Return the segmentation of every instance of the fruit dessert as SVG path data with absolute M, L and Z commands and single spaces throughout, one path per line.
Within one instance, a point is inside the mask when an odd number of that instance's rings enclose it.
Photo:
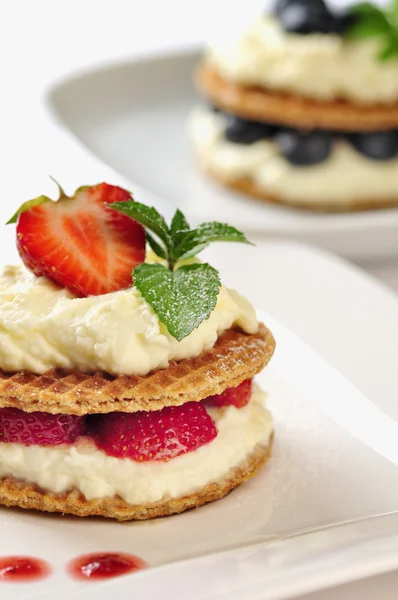
M 270 360 L 276 343 L 269 329 L 258 321 L 250 303 L 236 292 L 222 287 L 217 270 L 195 257 L 213 241 L 247 242 L 245 236 L 232 226 L 209 222 L 192 229 L 178 209 L 169 226 L 157 210 L 134 201 L 127 191 L 104 183 L 79 189 L 69 198 L 61 188 L 57 202 L 43 196 L 24 203 L 10 222 L 16 222 L 17 246 L 24 265 L 5 267 L 0 278 L 0 505 L 85 516 L 99 515 L 120 520 L 143 519 L 175 513 L 220 498 L 256 473 L 269 457 L 274 426 L 263 393 L 252 379 Z
M 388 207 L 398 204 L 398 21 L 397 0 L 385 10 L 370 3 L 355 4 L 344 12 L 333 11 L 323 0 L 276 0 L 273 10 L 259 19 L 241 34 L 228 40 L 222 37 L 210 46 L 196 73 L 196 83 L 209 106 L 196 108 L 191 119 L 191 132 L 200 165 L 208 174 L 229 187 L 260 199 L 301 208 L 331 211 L 345 211 Z

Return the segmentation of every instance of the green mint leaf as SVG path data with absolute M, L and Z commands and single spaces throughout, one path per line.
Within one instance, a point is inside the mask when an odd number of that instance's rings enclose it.
M 376 16 L 383 15 L 383 11 L 376 5 L 369 2 L 361 2 L 351 6 L 349 11 L 360 17 L 369 17 L 371 18 Z
M 398 57 L 398 0 L 391 0 L 391 5 L 386 9 L 380 8 L 373 4 L 367 2 L 358 4 L 351 7 L 350 11 L 355 17 L 355 23 L 347 32 L 348 38 L 360 40 L 376 37 L 380 39 L 381 49 L 377 56 L 379 60 L 384 61 Z
M 45 203 L 52 202 L 52 200 L 46 196 L 42 195 L 34 199 L 29 200 L 23 203 L 18 209 L 12 217 L 7 221 L 6 225 L 16 223 L 18 219 L 19 215 L 35 207 Z
M 388 35 L 390 31 L 391 27 L 388 19 L 381 9 L 369 3 L 362 3 L 351 7 L 351 11 L 356 17 L 356 22 L 350 29 L 348 33 L 352 37 L 359 39 L 376 36 L 377 35 Z
M 165 250 L 147 230 L 146 232 L 146 239 L 149 245 L 154 252 L 157 256 L 163 259 L 167 259 L 167 254 Z
M 386 42 L 386 43 L 380 52 L 379 51 L 378 58 L 383 62 L 388 60 L 394 57 L 398 57 L 398 41 L 392 39 Z
M 178 209 L 177 209 L 173 217 L 170 228 L 170 232 L 172 236 L 176 234 L 177 232 L 182 231 L 189 231 L 190 227 L 185 217 L 182 212 Z
M 250 244 L 245 235 L 235 228 L 229 225 L 215 222 L 210 223 L 205 223 L 201 225 L 196 229 L 186 232 L 179 232 L 173 237 L 176 245 L 174 253 L 177 260 L 182 260 L 196 255 L 211 243 L 224 241 L 244 243 Z
M 107 206 L 130 217 L 144 226 L 157 236 L 165 245 L 167 250 L 170 251 L 172 243 L 169 229 L 164 219 L 154 207 L 150 207 L 138 202 L 132 200 L 125 202 L 116 202 Z
M 369 19 L 370 20 L 366 20 L 360 21 L 351 28 L 349 34 L 349 38 L 359 40 L 379 36 L 384 36 L 387 31 L 377 20 L 373 21 Z
M 205 320 L 209 318 L 216 305 L 218 294 L 221 284 L 218 271 L 206 263 L 202 264 L 185 265 L 172 272 L 161 264 L 152 264 L 142 263 L 133 270 L 134 284 L 144 298 L 170 333 L 178 342 L 187 336 Z

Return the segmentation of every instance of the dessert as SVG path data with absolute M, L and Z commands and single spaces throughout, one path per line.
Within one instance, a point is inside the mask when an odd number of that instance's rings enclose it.
M 196 83 L 209 106 L 196 108 L 190 122 L 192 137 L 201 167 L 214 178 L 229 187 L 259 199 L 300 208 L 330 211 L 347 211 L 394 206 L 398 204 L 398 27 L 395 4 L 384 10 L 370 3 L 354 5 L 346 13 L 333 11 L 322 0 L 277 0 L 272 13 L 264 15 L 234 40 L 220 39 L 211 45 L 196 73 Z
M 220 498 L 251 476 L 269 459 L 274 428 L 264 395 L 252 379 L 271 359 L 276 344 L 270 330 L 258 321 L 250 303 L 236 292 L 222 287 L 217 270 L 195 258 L 211 241 L 248 242 L 242 232 L 222 223 L 205 223 L 192 230 L 181 212 L 177 210 L 169 227 L 157 210 L 134 201 L 127 191 L 105 184 L 79 188 L 71 199 L 61 190 L 57 202 L 43 196 L 24 204 L 10 222 L 17 222 L 17 246 L 24 265 L 6 267 L 0 277 L 0 505 L 87 516 L 96 515 L 122 520 L 143 519 L 176 513 Z

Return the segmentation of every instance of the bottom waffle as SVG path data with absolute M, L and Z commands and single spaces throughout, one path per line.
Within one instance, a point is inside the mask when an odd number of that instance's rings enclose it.
M 43 491 L 28 483 L 18 481 L 10 476 L 0 480 L 0 505 L 50 512 L 55 512 L 83 517 L 98 516 L 117 519 L 118 521 L 143 520 L 175 514 L 222 498 L 239 485 L 254 476 L 270 457 L 272 444 L 272 437 L 267 446 L 261 445 L 257 446 L 244 462 L 233 469 L 220 481 L 211 483 L 194 493 L 183 497 L 149 504 L 130 505 L 119 497 L 88 500 L 76 489 L 66 494 L 59 495 Z
M 305 200 L 291 200 L 288 198 L 279 197 L 267 192 L 254 181 L 249 178 L 239 178 L 229 179 L 213 172 L 211 169 L 203 168 L 205 172 L 218 182 L 233 190 L 244 194 L 267 202 L 289 206 L 300 209 L 323 212 L 358 212 L 368 210 L 386 209 L 398 206 L 398 197 L 394 199 L 387 199 L 383 198 L 375 199 L 359 199 L 352 201 L 348 201 L 337 203 L 316 202 Z

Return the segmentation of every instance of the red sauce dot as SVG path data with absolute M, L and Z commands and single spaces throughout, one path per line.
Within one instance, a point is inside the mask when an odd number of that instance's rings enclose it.
M 23 582 L 30 582 L 39 580 L 49 576 L 52 571 L 50 565 L 43 560 L 25 556 L 10 556 L 8 557 L 0 557 L 0 582 L 4 581 L 20 583 Z
M 95 580 L 116 577 L 137 571 L 145 568 L 149 565 L 145 561 L 133 555 L 122 553 L 95 553 L 80 556 L 76 558 L 69 563 L 67 569 L 70 575 L 80 580 L 85 580 L 90 579 Z

